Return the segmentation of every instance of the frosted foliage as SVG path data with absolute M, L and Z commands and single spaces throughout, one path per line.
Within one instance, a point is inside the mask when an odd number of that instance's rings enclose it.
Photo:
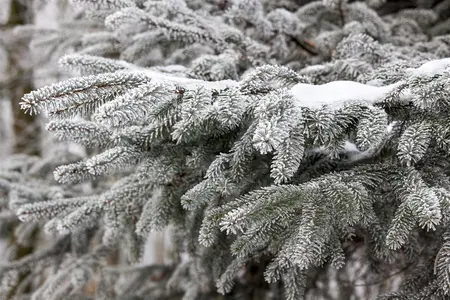
M 449 288 L 450 162 L 450 60 L 449 1 L 243 0 L 200 1 L 196 0 L 76 0 L 68 1 L 0 1 L 0 97 L 1 101 L 0 232 L 9 244 L 0 268 L 0 299 L 169 299 L 173 300 L 204 299 L 255 300 L 448 299 Z M 24 131 L 40 140 L 37 149 L 15 147 L 15 137 Z M 21 126 L 23 120 L 36 120 L 33 130 Z M 17 19 L 18 8 L 30 20 Z

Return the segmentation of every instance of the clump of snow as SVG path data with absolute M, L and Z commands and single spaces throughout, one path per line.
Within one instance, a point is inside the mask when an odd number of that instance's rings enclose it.
M 363 152 L 359 150 L 355 143 L 351 142 L 347 140 L 347 142 L 346 140 L 343 147 L 346 153 L 347 152 L 356 152 L 360 153 Z
M 389 140 L 393 133 L 393 130 L 397 122 L 393 122 L 388 124 L 386 127 L 383 138 L 379 142 L 375 144 L 370 148 L 365 150 L 360 150 L 354 142 L 349 140 L 345 140 L 341 146 L 341 148 L 338 152 L 338 154 L 344 154 L 348 157 L 344 161 L 351 162 L 355 162 L 363 160 L 372 157 L 378 150 L 382 149 L 384 144 Z M 323 145 L 318 147 L 308 150 L 313 153 L 330 154 L 330 151 Z
M 334 81 L 320 85 L 314 85 L 303 83 L 298 83 L 291 88 L 291 93 L 298 101 L 298 106 L 307 107 L 313 109 L 317 109 L 323 106 L 327 106 L 332 109 L 336 109 L 346 104 L 354 102 L 364 103 L 370 105 L 383 101 L 387 94 L 400 85 L 405 81 L 400 81 L 396 83 L 385 86 L 377 86 L 350 81 Z M 412 75 L 426 75 L 430 76 L 443 73 L 450 68 L 450 58 L 444 58 L 427 62 L 417 68 L 408 69 L 408 73 Z M 411 96 L 408 90 L 404 90 L 401 95 L 401 99 L 409 99 Z
M 170 82 L 178 84 L 188 89 L 194 89 L 200 86 L 206 87 L 207 89 L 211 89 L 222 90 L 228 87 L 233 87 L 238 86 L 239 82 L 232 80 L 210 81 L 206 81 L 198 79 L 194 79 L 183 77 L 175 76 L 157 71 L 149 69 L 141 68 L 135 68 L 136 71 L 142 71 L 155 82 Z
M 297 99 L 300 106 L 315 109 L 319 108 L 325 105 L 334 108 L 338 108 L 347 103 L 357 101 L 368 105 L 372 105 L 382 100 L 386 94 L 393 90 L 393 89 L 400 84 L 394 84 L 386 86 L 382 86 L 378 87 L 352 81 L 335 81 L 320 85 L 314 85 L 303 83 L 298 83 L 291 88 L 291 92 L 296 99 Z
M 448 67 L 449 69 L 450 63 L 450 58 L 442 58 L 444 59 L 433 60 L 425 63 L 419 67 L 417 68 L 410 68 L 406 70 L 409 74 L 417 76 L 422 75 L 432 76 L 438 74 L 444 73 Z
M 350 153 L 359 154 L 369 151 L 365 150 L 367 151 L 361 151 L 354 142 L 352 142 L 348 140 L 345 140 L 341 146 L 341 149 L 337 152 L 340 154 Z M 310 149 L 310 151 L 314 153 L 329 154 L 329 149 L 328 151 L 324 145 L 318 147 Z

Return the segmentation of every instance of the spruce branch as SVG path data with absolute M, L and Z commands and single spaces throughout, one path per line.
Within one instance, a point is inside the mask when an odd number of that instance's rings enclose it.
M 66 81 L 41 88 L 23 96 L 21 104 L 22 109 L 33 114 L 40 110 L 44 110 L 52 117 L 64 117 L 73 116 L 79 113 L 85 114 L 89 114 L 102 104 L 111 100 L 118 93 L 122 92 L 127 88 L 139 85 L 149 79 L 143 73 L 123 72 L 118 72 L 114 73 L 110 73 L 70 79 Z
M 82 197 L 78 197 L 66 199 L 58 199 L 50 201 L 44 201 L 35 203 L 31 203 L 23 205 L 17 210 L 17 216 L 22 222 L 27 221 L 36 220 L 51 219 L 64 216 L 68 214 L 72 210 L 77 208 L 83 205 L 87 202 L 91 202 L 96 198 L 93 196 L 86 196 Z
M 112 138 L 113 132 L 107 127 L 100 124 L 89 121 L 81 120 L 59 120 L 57 121 L 51 121 L 46 125 L 46 129 L 54 134 L 58 138 L 61 140 L 70 141 L 90 147 L 95 146 L 104 147 L 110 145 L 112 142 Z
M 78 71 L 82 75 L 92 75 L 104 73 L 110 73 L 123 70 L 130 69 L 134 69 L 134 66 L 125 62 L 106 58 L 102 57 L 89 55 L 72 54 L 70 55 L 66 55 L 59 59 L 58 64 L 65 69 L 74 70 Z

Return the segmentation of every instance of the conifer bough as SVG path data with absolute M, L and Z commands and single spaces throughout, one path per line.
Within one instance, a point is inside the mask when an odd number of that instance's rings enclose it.
M 66 109 L 73 108 L 68 103 L 69 99 L 89 95 L 90 89 L 97 93 L 99 88 L 108 87 L 114 84 L 132 87 L 147 83 L 164 83 L 177 84 L 184 89 L 204 87 L 212 91 L 219 91 L 238 87 L 245 92 L 245 86 L 234 81 L 228 80 L 213 82 L 207 82 L 199 80 L 169 76 L 149 70 L 139 69 L 135 71 L 107 73 L 98 75 L 72 79 L 33 91 L 22 98 L 21 107 L 26 111 L 37 112 L 39 108 L 44 109 L 48 112 L 55 113 L 53 109 L 59 106 L 70 106 Z M 374 86 L 352 81 L 334 81 L 320 85 L 315 85 L 302 82 L 293 85 L 289 91 L 300 106 L 308 108 L 320 108 L 321 106 L 340 107 L 345 104 L 349 104 L 353 101 L 360 101 L 367 105 L 373 105 L 384 101 L 385 97 L 406 82 L 402 81 L 386 86 Z M 430 76 L 439 75 L 445 72 L 449 72 L 450 58 L 444 58 L 427 62 L 416 68 L 407 69 L 411 77 Z M 73 55 L 64 57 L 61 61 L 78 61 L 82 63 L 85 59 L 92 59 L 86 56 Z M 79 107 L 89 106 L 94 100 L 90 98 L 89 102 L 83 102 L 75 104 Z M 410 95 L 408 90 L 402 90 L 402 98 L 407 100 Z M 126 65 L 126 62 L 116 61 L 113 64 Z M 264 72 L 264 67 L 255 72 Z M 117 78 L 115 82 L 111 82 L 113 76 Z M 244 78 L 244 84 L 248 84 Z M 110 94 L 115 92 L 111 89 Z M 174 88 L 173 93 L 177 92 Z

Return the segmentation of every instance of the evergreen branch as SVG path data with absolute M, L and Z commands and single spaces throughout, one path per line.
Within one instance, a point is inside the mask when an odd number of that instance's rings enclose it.
M 104 147 L 110 145 L 112 142 L 112 138 L 113 132 L 107 127 L 93 122 L 82 120 L 59 120 L 49 122 L 46 127 L 47 130 L 54 133 L 60 140 L 65 140 L 70 141 L 90 147 L 95 146 Z
M 92 75 L 104 73 L 111 73 L 124 70 L 136 68 L 133 65 L 125 63 L 124 61 L 120 61 L 97 56 L 74 54 L 66 55 L 59 59 L 58 64 L 62 67 L 68 69 L 75 70 L 84 75 Z
M 51 116 L 72 116 L 78 113 L 88 114 L 104 103 L 111 100 L 116 94 L 121 92 L 130 87 L 139 85 L 148 80 L 144 73 L 122 72 L 117 72 L 70 79 L 33 91 L 23 96 L 21 104 L 21 108 L 32 113 L 36 113 L 40 110 L 44 110 Z

